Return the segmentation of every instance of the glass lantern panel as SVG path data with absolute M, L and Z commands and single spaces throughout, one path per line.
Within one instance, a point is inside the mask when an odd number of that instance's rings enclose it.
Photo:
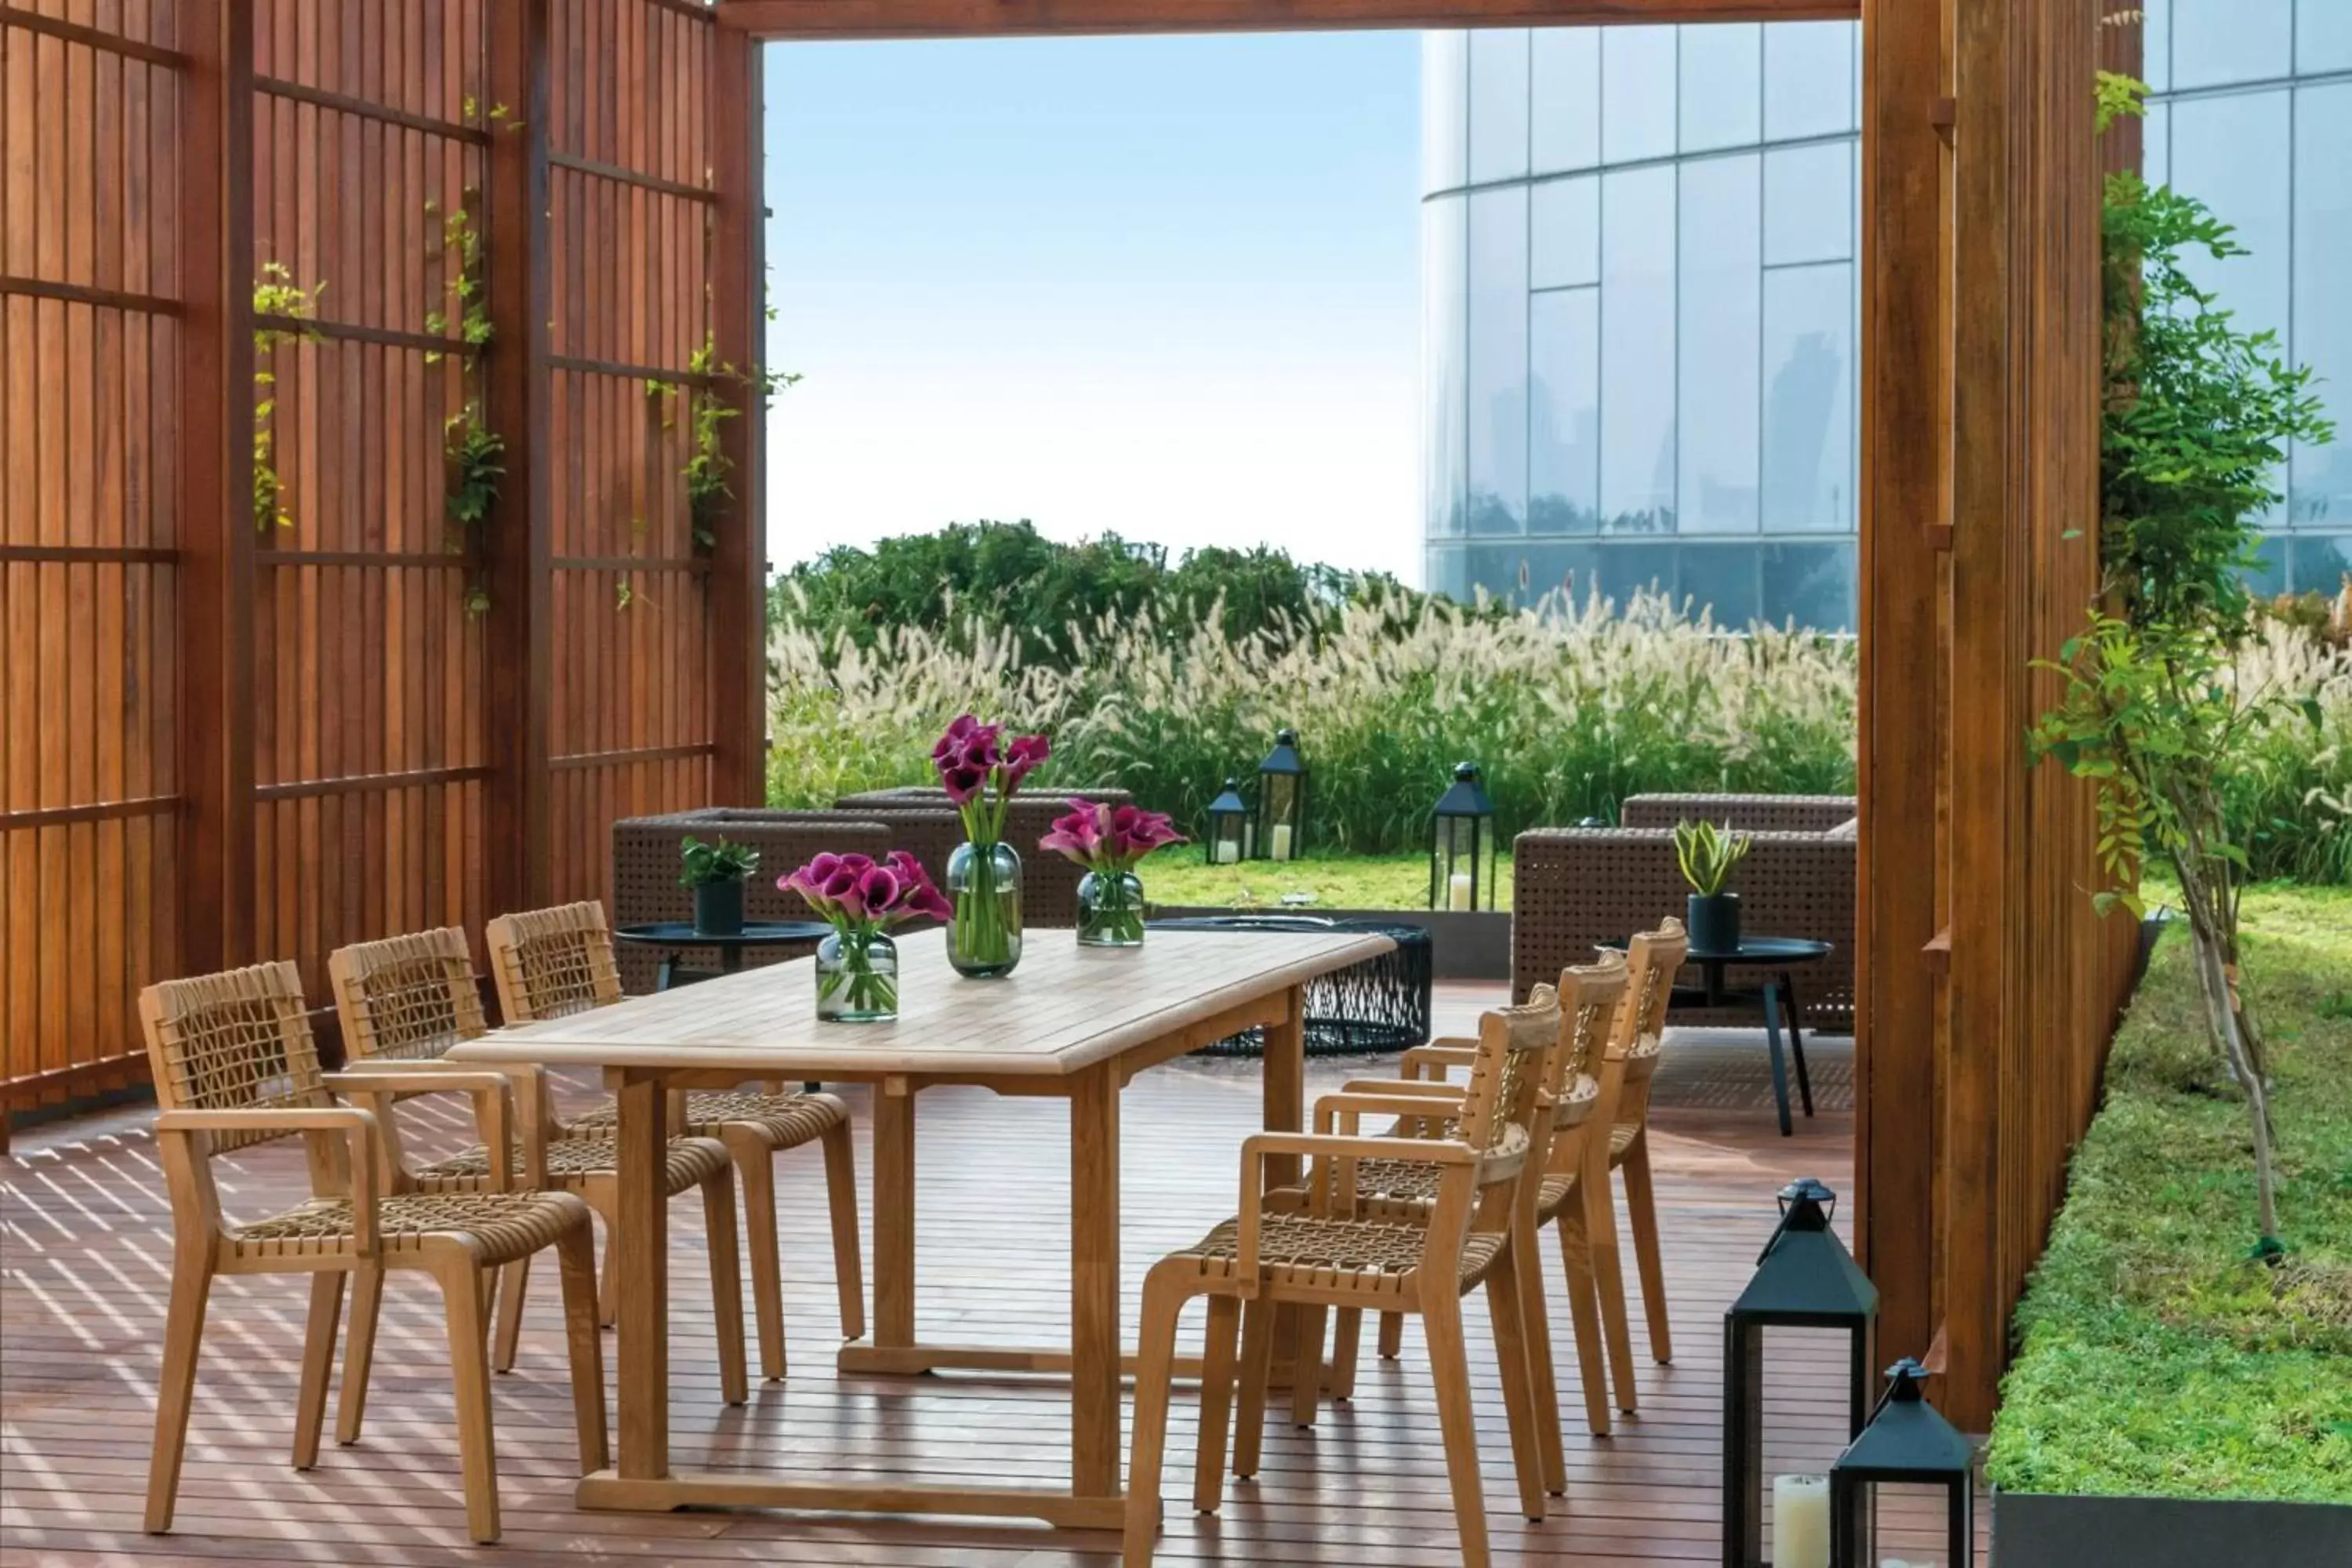
M 1910 1568 L 1960 1568 L 1954 1561 L 1949 1532 L 1950 1491 L 1945 1488 L 1927 1484 L 1864 1484 L 1861 1511 L 1866 1532 L 1857 1560 L 1874 1568 L 1884 1562 L 1899 1562 Z
M 1852 1353 L 1852 1337 L 1844 1331 L 1774 1327 L 1754 1331 L 1754 1360 L 1760 1375 L 1760 1407 L 1757 1413 L 1758 1487 L 1747 1505 L 1760 1526 L 1761 1555 L 1756 1561 L 1780 1568 L 1827 1568 L 1831 1528 L 1829 1472 L 1848 1438 L 1841 1423 L 1821 1420 L 1825 1392 L 1832 1407 Z M 1820 1486 L 1793 1484 L 1790 1478 L 1819 1478 Z

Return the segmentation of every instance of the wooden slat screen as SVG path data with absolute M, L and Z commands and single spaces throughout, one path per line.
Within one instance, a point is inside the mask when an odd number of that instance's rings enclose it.
M 713 596 L 751 602 L 763 536 L 749 504 L 720 520 L 716 548 L 698 548 L 684 501 L 692 362 L 709 339 L 740 364 L 752 354 L 756 275 L 712 266 L 713 229 L 757 210 L 755 128 L 708 102 L 713 61 L 745 58 L 701 7 L 674 0 L 43 0 L 0 6 L 0 1113 L 143 1079 L 132 996 L 150 980 L 217 963 L 293 957 L 323 1004 L 325 954 L 340 943 L 443 923 L 478 930 L 500 907 L 603 893 L 613 817 L 740 797 L 755 775 L 712 761 L 757 753 L 756 699 L 713 702 L 713 637 L 757 635 L 709 613 Z M 465 403 L 470 364 L 482 389 L 502 374 L 508 476 L 483 548 L 454 535 L 446 515 L 445 421 Z M 282 521 L 246 510 L 243 421 L 191 415 L 257 324 L 255 369 L 274 376 L 268 432 Z M 489 258 L 541 291 L 491 289 L 493 342 L 470 361 L 457 342 L 457 213 Z M 255 318 L 247 294 L 268 267 L 311 297 L 312 323 Z M 541 682 L 504 679 L 501 660 L 537 648 Z M 545 200 L 526 200 L 516 171 L 544 171 Z M 719 128 L 746 136 L 726 157 L 712 143 Z M 183 168 L 184 144 L 222 153 Z

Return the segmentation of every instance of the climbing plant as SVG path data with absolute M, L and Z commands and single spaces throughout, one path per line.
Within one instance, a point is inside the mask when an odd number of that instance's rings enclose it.
M 275 349 L 281 343 L 319 340 L 320 334 L 306 323 L 316 319 L 317 302 L 326 285 L 317 282 L 306 289 L 295 282 L 292 271 L 284 262 L 264 262 L 253 289 L 252 308 L 257 322 L 252 338 L 256 353 L 253 451 L 253 513 L 257 530 L 292 526 L 292 517 L 286 508 L 286 491 L 275 462 Z
M 450 528 L 449 549 L 482 560 L 486 554 L 488 522 L 503 479 L 505 442 L 487 423 L 480 383 L 479 357 L 496 335 L 487 310 L 481 233 L 463 203 L 446 215 L 440 228 L 441 255 L 457 259 L 444 295 L 426 314 L 426 331 L 436 336 L 451 336 L 466 349 L 460 355 L 461 403 L 444 423 L 445 513 Z M 490 605 L 485 567 L 478 566 L 467 584 L 465 603 L 471 613 L 483 613 Z M 427 363 L 437 363 L 446 356 L 438 351 L 427 353 Z
M 731 386 L 745 395 L 756 393 L 763 412 L 779 393 L 798 382 L 799 374 L 758 368 L 747 373 L 718 357 L 713 335 L 707 331 L 704 342 L 689 358 L 688 369 L 694 378 L 686 391 L 690 437 L 689 454 L 680 474 L 684 480 L 693 546 L 698 554 L 707 554 L 716 546 L 718 521 L 733 496 L 730 476 L 735 466 L 725 451 L 721 435 L 726 422 L 741 416 L 743 410 L 729 400 L 725 389 Z

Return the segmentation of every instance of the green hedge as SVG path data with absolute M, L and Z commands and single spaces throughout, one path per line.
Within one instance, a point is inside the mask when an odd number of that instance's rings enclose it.
M 2016 1491 L 2352 1501 L 2352 893 L 2267 886 L 2245 898 L 2246 973 L 2273 1050 L 2280 1213 L 2290 1256 L 2275 1269 L 2250 1258 L 2254 1225 L 2250 1142 L 2237 1093 L 2208 1048 L 2184 935 L 2167 937 L 2120 1031 L 2106 1074 L 2106 1100 L 2072 1163 L 2067 1200 L 2017 1316 L 2021 1353 L 2005 1380 L 1988 1465 L 1995 1483 Z

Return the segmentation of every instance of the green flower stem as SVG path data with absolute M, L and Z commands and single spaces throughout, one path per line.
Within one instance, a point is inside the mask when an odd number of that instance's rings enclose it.
M 1004 925 L 994 852 L 996 841 L 974 839 L 967 888 L 954 897 L 953 934 L 957 951 L 976 963 L 992 965 L 1004 963 L 1010 956 L 1010 939 Z
M 830 1002 L 846 987 L 845 1005 L 851 1011 L 871 1013 L 897 1011 L 896 976 L 880 973 L 873 965 L 869 945 L 879 933 L 878 926 L 865 924 L 835 925 L 840 939 L 842 968 L 820 976 L 820 999 Z
M 1091 874 L 1097 879 L 1097 899 L 1083 915 L 1087 932 L 1124 944 L 1142 942 L 1144 910 L 1140 900 L 1130 898 L 1125 882 L 1132 866 L 1116 866 L 1092 868 Z

